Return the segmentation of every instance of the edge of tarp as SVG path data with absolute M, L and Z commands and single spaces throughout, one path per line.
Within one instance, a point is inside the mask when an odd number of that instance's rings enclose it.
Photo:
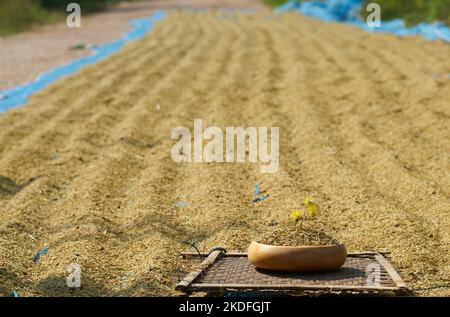
M 13 88 L 5 90 L 0 90 L 0 112 L 19 106 L 26 104 L 28 97 L 32 94 L 41 90 L 62 77 L 70 75 L 74 73 L 84 66 L 97 62 L 106 58 L 112 54 L 119 51 L 124 45 L 131 41 L 144 37 L 153 27 L 157 21 L 163 19 L 167 14 L 163 11 L 156 11 L 150 17 L 130 20 L 131 30 L 123 35 L 121 39 L 97 46 L 92 49 L 92 54 L 74 60 L 70 62 L 53 68 L 41 74 L 34 80 L 25 84 L 17 86 Z
M 370 32 L 378 32 L 391 33 L 400 36 L 405 36 L 418 35 L 430 40 L 441 40 L 450 42 L 450 27 L 446 26 L 443 22 L 425 23 L 420 23 L 412 27 L 407 27 L 402 19 L 396 19 L 388 21 L 381 21 L 381 27 L 369 27 L 366 23 L 359 15 L 360 8 L 363 4 L 363 0 L 338 0 L 316 1 L 299 2 L 291 0 L 275 9 L 276 12 L 295 11 L 302 13 L 304 15 L 328 22 L 337 22 L 350 24 L 361 28 Z

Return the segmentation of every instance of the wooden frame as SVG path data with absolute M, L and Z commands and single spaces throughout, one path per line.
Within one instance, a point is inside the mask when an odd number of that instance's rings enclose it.
M 186 275 L 185 278 L 176 285 L 176 290 L 187 293 L 190 293 L 194 291 L 213 292 L 217 293 L 229 291 L 261 291 L 272 292 L 276 291 L 297 293 L 301 292 L 308 293 L 314 292 L 327 293 L 355 293 L 364 294 L 364 293 L 408 295 L 412 293 L 384 255 L 389 255 L 389 252 L 359 252 L 349 253 L 348 257 L 369 257 L 375 259 L 386 271 L 396 286 L 394 287 L 380 286 L 376 287 L 364 286 L 353 286 L 349 285 L 345 286 L 315 285 L 301 285 L 273 284 L 269 285 L 249 284 L 215 284 L 195 283 L 195 280 L 200 276 L 218 260 L 221 256 L 230 257 L 246 257 L 247 253 L 230 252 L 232 253 L 223 253 L 223 251 L 214 251 L 210 254 L 202 253 L 186 252 L 181 254 L 183 258 L 198 257 L 207 257 L 200 265 L 198 269 Z

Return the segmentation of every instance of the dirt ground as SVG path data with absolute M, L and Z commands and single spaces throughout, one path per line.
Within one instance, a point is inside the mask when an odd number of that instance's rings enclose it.
M 148 17 L 156 10 L 189 10 L 226 8 L 253 9 L 267 9 L 257 0 L 149 0 L 138 2 L 124 2 L 112 7 L 105 12 L 87 15 L 82 14 L 82 28 L 68 28 L 65 22 L 50 24 L 32 31 L 0 39 L 0 58 L 2 62 L 0 66 L 0 89 L 7 89 L 31 81 L 43 72 L 77 58 L 91 54 L 90 50 L 71 50 L 70 48 L 79 43 L 103 44 L 117 39 L 130 30 L 129 20 Z
M 188 269 L 178 256 L 180 251 L 191 250 L 183 241 L 195 242 L 203 251 L 217 245 L 244 252 L 251 241 L 273 228 L 283 228 L 291 210 L 299 207 L 305 195 L 313 195 L 320 208 L 318 218 L 308 226 L 324 228 L 335 238 L 345 243 L 350 251 L 369 250 L 391 250 L 393 263 L 410 287 L 431 289 L 417 291 L 418 295 L 449 295 L 450 268 L 449 264 L 450 158 L 450 79 L 436 74 L 450 73 L 450 46 L 446 43 L 368 33 L 349 26 L 323 23 L 295 14 L 202 12 L 198 13 L 173 13 L 158 23 L 146 38 L 130 44 L 121 52 L 56 83 L 32 97 L 27 105 L 0 115 L 0 292 L 8 296 L 13 289 L 21 295 L 110 296 L 176 295 L 174 286 L 182 271 Z M 274 174 L 261 174 L 257 163 L 221 164 L 216 163 L 178 164 L 171 160 L 171 129 L 180 126 L 192 128 L 194 118 L 202 118 L 205 126 L 280 127 L 280 170 Z M 66 286 L 67 266 L 75 262 L 82 267 L 82 288 L 71 292 Z M 264 202 L 252 203 L 252 193 L 258 181 L 270 196 Z M 31 257 L 45 245 L 50 248 L 35 264 Z M 176 206 L 177 201 L 191 202 L 188 206 Z

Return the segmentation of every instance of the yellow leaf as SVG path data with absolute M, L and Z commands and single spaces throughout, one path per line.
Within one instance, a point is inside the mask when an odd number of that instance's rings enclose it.
M 304 198 L 303 204 L 306 206 L 307 206 L 311 203 L 312 203 L 313 198 L 312 196 L 308 196 Z
M 311 217 L 313 217 L 317 215 L 318 209 L 317 205 L 316 205 L 313 203 L 309 203 L 308 208 L 308 212 Z
M 297 210 L 293 210 L 290 215 L 290 218 L 296 221 L 297 221 L 301 218 L 303 213 L 301 212 L 303 211 Z

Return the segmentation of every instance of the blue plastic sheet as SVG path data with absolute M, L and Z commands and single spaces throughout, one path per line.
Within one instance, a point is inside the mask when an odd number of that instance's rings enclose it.
M 5 111 L 8 109 L 22 105 L 26 103 L 29 96 L 34 93 L 43 89 L 60 78 L 74 73 L 85 65 L 94 63 L 106 58 L 121 49 L 124 45 L 130 41 L 141 38 L 152 28 L 155 22 L 161 19 L 165 16 L 165 12 L 161 11 L 157 11 L 151 16 L 147 18 L 132 20 L 130 22 L 132 30 L 124 35 L 121 39 L 102 45 L 95 47 L 91 55 L 78 59 L 58 67 L 52 69 L 40 75 L 33 81 L 28 83 L 8 90 L 0 91 L 0 111 Z
M 48 247 L 44 247 L 43 249 L 38 252 L 35 255 L 34 254 L 32 258 L 34 262 L 38 262 L 41 256 L 45 254 L 49 249 Z
M 359 13 L 364 0 L 337 0 L 315 1 L 300 2 L 292 0 L 276 9 L 277 12 L 290 11 L 298 11 L 305 15 L 325 21 L 343 22 L 357 26 L 371 32 L 386 32 L 395 34 L 399 36 L 419 35 L 429 40 L 442 40 L 450 42 L 450 28 L 441 22 L 429 23 L 421 23 L 413 27 L 407 27 L 402 19 L 398 19 L 381 22 L 381 27 L 371 27 L 367 26 L 366 21 L 362 20 Z
M 255 185 L 255 191 L 253 193 L 253 200 L 251 200 L 255 203 L 257 202 L 261 202 L 263 201 L 269 197 L 269 195 L 261 195 L 261 191 L 259 183 Z

